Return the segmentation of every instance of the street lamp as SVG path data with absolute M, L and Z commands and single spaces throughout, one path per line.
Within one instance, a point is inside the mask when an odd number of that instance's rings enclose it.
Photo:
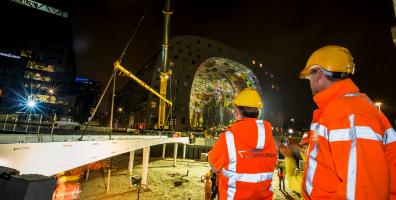
M 288 133 L 291 134 L 293 134 L 294 130 L 290 128 L 289 130 L 288 128 Z
M 375 106 L 377 106 L 379 111 L 381 111 L 381 107 L 382 103 L 380 102 L 375 102 L 375 104 L 374 102 Z
M 54 94 L 54 90 L 53 89 L 49 89 L 49 94 L 53 95 Z
M 31 100 L 30 99 L 27 103 L 27 106 L 32 109 L 36 106 L 36 105 L 35 101 Z

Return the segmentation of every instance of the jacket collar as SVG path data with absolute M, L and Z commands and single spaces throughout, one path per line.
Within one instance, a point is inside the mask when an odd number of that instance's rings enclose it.
M 234 123 L 238 122 L 251 121 L 255 121 L 259 119 L 257 118 L 243 118 L 238 120 Z
M 352 80 L 350 78 L 339 81 L 336 82 L 328 88 L 317 94 L 313 97 L 313 98 L 319 109 L 324 107 L 329 104 L 332 100 L 338 97 L 343 96 L 346 94 L 351 93 L 357 93 L 359 92 L 359 88 L 354 84 Z

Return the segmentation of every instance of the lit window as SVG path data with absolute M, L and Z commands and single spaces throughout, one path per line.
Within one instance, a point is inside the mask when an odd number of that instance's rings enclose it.
M 29 84 L 25 84 L 25 87 L 28 88 L 33 89 L 48 90 L 48 87 L 42 84 L 36 83 L 31 83 Z
M 31 58 L 32 52 L 31 50 L 26 50 L 22 49 L 21 52 L 21 57 L 24 57 Z
M 34 69 L 42 71 L 53 72 L 55 72 L 54 67 L 53 65 L 42 65 L 32 61 L 28 61 L 27 64 L 27 68 Z
M 58 99 L 54 96 L 45 95 L 41 94 L 31 94 L 33 95 L 29 95 L 29 99 L 35 99 L 37 101 L 47 103 L 55 104 L 57 100 Z
M 35 80 L 42 81 L 47 81 L 45 82 L 51 81 L 51 78 L 50 77 L 42 76 L 38 73 L 26 72 L 25 73 L 24 78 Z

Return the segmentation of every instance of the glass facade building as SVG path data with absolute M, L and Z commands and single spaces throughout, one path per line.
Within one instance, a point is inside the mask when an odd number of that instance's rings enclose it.
M 51 114 L 56 113 L 58 116 L 71 117 L 75 107 L 74 84 L 76 72 L 75 58 L 73 44 L 73 36 L 71 23 L 65 5 L 49 5 L 48 2 L 41 2 L 26 0 L 6 0 L 0 2 L 0 17 L 2 20 L 1 27 L 2 33 L 0 37 L 0 112 L 5 113 L 9 113 L 33 111 L 37 113 Z M 29 108 L 28 102 L 34 102 L 35 109 Z

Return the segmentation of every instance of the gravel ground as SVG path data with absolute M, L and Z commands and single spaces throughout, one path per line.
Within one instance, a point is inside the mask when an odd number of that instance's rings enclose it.
M 150 188 L 140 192 L 139 198 L 143 200 L 149 200 L 158 199 L 162 200 L 175 199 L 181 199 L 200 200 L 204 199 L 204 183 L 200 181 L 202 176 L 209 171 L 210 167 L 208 163 L 185 159 L 186 160 L 178 159 L 176 167 L 173 167 L 173 159 L 168 158 L 166 159 L 151 158 L 149 165 L 148 179 L 147 183 Z M 81 187 L 80 199 L 87 200 L 111 200 L 138 199 L 138 194 L 137 189 L 131 186 L 127 170 L 128 160 L 128 155 L 123 155 L 116 158 L 117 168 L 112 170 L 110 186 L 110 191 L 106 193 L 107 172 L 101 170 L 95 171 L 91 171 L 89 177 L 88 181 L 80 181 Z M 279 200 L 294 198 L 284 194 L 293 194 L 289 191 L 284 193 L 278 190 L 278 178 L 274 174 L 273 183 L 274 199 Z M 133 171 L 133 175 L 141 175 L 142 166 L 140 157 L 135 157 L 135 165 Z M 188 169 L 188 176 L 183 176 L 183 183 L 179 186 L 175 186 L 175 182 L 180 182 L 182 176 L 187 174 Z

